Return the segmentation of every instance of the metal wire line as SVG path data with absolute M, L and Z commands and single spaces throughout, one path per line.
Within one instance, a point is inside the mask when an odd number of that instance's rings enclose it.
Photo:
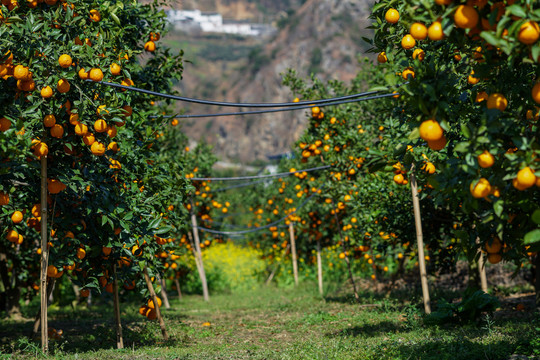
M 310 200 L 315 196 L 319 195 L 319 193 L 315 192 L 303 201 L 296 209 L 296 210 L 276 221 L 261 227 L 253 228 L 245 230 L 239 231 L 220 231 L 214 230 L 199 226 L 196 226 L 197 229 L 206 232 L 214 234 L 226 235 L 233 236 L 235 235 L 251 233 L 270 228 L 275 226 L 280 223 L 284 221 L 291 215 L 297 212 Z M 323 186 L 318 190 L 322 190 L 324 188 L 324 184 Z
M 331 167 L 330 165 L 323 166 L 307 169 L 301 170 L 297 170 L 293 172 L 287 172 L 275 174 L 262 175 L 235 177 L 210 178 L 199 178 L 195 177 L 189 179 L 199 181 L 225 181 L 246 180 L 259 179 L 263 178 L 282 177 L 289 176 L 293 174 L 320 170 L 327 169 Z
M 165 98 L 180 101 L 199 104 L 228 107 L 256 107 L 260 108 L 281 107 L 294 107 L 300 105 L 305 105 L 310 104 L 310 106 L 341 100 L 350 99 L 375 94 L 382 91 L 372 91 L 343 96 L 324 99 L 308 101 L 277 103 L 242 103 L 226 102 L 207 100 L 198 99 L 161 93 L 153 91 L 104 81 L 97 82 L 108 86 L 139 92 L 146 94 Z
M 179 119 L 202 118 L 215 117 L 234 116 L 238 116 L 260 114 L 281 112 L 299 110 L 312 108 L 314 105 L 307 105 L 305 106 L 301 106 L 282 108 L 261 110 L 232 112 L 205 114 L 181 115 L 174 116 L 172 115 L 162 115 L 158 116 L 154 115 L 148 117 L 150 118 L 172 118 Z M 399 96 L 399 93 L 391 93 L 374 96 L 366 97 L 349 100 L 330 102 L 320 105 L 323 106 L 334 106 L 343 104 L 359 102 L 367 100 L 371 100 L 389 97 Z

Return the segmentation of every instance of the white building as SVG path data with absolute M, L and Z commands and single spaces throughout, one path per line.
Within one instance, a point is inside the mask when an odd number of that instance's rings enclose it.
M 199 10 L 167 10 L 167 16 L 170 23 L 174 24 L 175 28 L 186 31 L 197 29 L 203 32 L 223 33 L 249 36 L 260 36 L 269 31 L 269 27 L 264 25 L 233 22 L 224 22 L 221 14 L 217 13 L 204 13 Z M 274 30 L 270 26 L 270 31 Z

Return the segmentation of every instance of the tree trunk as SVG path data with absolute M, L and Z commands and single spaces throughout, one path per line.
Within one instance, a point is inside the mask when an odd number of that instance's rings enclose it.
M 294 226 L 292 222 L 290 222 L 289 225 L 289 230 L 291 245 L 292 262 L 293 268 L 293 274 L 295 286 L 298 286 L 298 267 L 297 260 L 296 243 L 295 239 Z
M 540 254 L 539 252 L 536 256 L 535 264 L 536 272 L 535 286 L 536 292 L 536 307 L 539 311 L 540 309 Z
M 317 261 L 317 268 L 318 286 L 319 292 L 321 296 L 324 296 L 323 285 L 323 278 L 322 265 L 321 252 L 321 248 L 320 239 L 317 239 L 317 250 L 316 248 L 317 254 L 316 253 Z
M 164 320 L 161 313 L 160 309 L 158 305 L 157 296 L 154 289 L 149 276 L 146 266 L 143 270 L 144 278 L 148 289 L 152 300 L 154 305 L 154 309 L 156 312 L 157 318 L 161 329 L 162 335 L 165 341 L 168 341 L 169 337 L 166 329 Z
M 161 286 L 161 292 L 163 300 L 163 304 L 165 308 L 166 309 L 170 309 L 170 305 L 166 288 L 166 282 L 164 278 L 163 279 L 158 276 Z
M 178 295 L 179 300 L 183 299 L 182 298 L 182 294 L 180 286 L 180 283 L 178 278 L 175 278 L 175 283 Z
M 204 268 L 202 257 L 198 232 L 196 217 L 194 212 L 192 211 L 191 217 L 194 242 L 195 248 L 194 246 L 195 255 L 198 259 L 199 263 L 199 267 L 198 268 L 200 277 L 202 284 L 203 296 L 205 301 L 209 301 L 209 294 L 207 280 Z

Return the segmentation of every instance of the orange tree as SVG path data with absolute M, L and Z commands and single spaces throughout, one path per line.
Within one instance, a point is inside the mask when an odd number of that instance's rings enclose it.
M 385 76 L 385 86 L 409 80 L 400 91 L 401 95 L 396 109 L 405 125 L 401 132 L 401 137 L 410 139 L 413 145 L 423 149 L 433 160 L 438 173 L 429 182 L 431 188 L 426 192 L 438 207 L 449 209 L 456 224 L 453 234 L 459 239 L 470 258 L 475 258 L 479 247 L 488 251 L 488 261 L 495 263 L 504 258 L 519 264 L 540 249 L 539 170 L 538 114 L 540 101 L 538 80 L 540 55 L 539 29 L 540 11 L 535 1 L 496 1 L 480 0 L 460 1 L 437 0 L 420 3 L 409 1 L 379 1 L 373 9 L 375 36 L 372 42 L 382 68 L 387 68 L 390 75 Z M 419 160 L 419 153 L 407 154 L 408 163 Z M 403 155 L 406 149 L 401 145 L 400 151 Z
M 298 143 L 301 163 L 313 165 L 323 163 L 333 165 L 329 171 L 319 173 L 305 180 L 315 180 L 323 190 L 322 197 L 326 200 L 316 209 L 331 221 L 337 219 L 342 236 L 338 236 L 338 231 L 330 229 L 330 234 L 345 242 L 343 255 L 353 255 L 372 268 L 372 277 L 402 271 L 407 264 L 404 259 L 409 255 L 413 260 L 416 255 L 414 248 L 415 238 L 410 189 L 406 186 L 408 182 L 406 167 L 401 161 L 410 163 L 411 151 L 408 152 L 407 161 L 402 160 L 409 141 L 401 135 L 404 127 L 401 110 L 394 110 L 396 98 L 385 99 L 373 99 L 366 102 L 329 107 L 315 107 L 312 111 L 308 128 Z M 286 82 L 303 98 L 312 99 L 355 94 L 366 88 L 366 84 L 376 85 L 388 77 L 386 70 L 376 72 L 368 60 L 361 65 L 365 68 L 349 86 L 338 82 L 331 82 L 325 85 L 316 80 L 309 86 L 290 72 Z M 454 263 L 455 255 L 451 238 L 446 230 L 451 228 L 451 219 L 444 209 L 435 209 L 429 198 L 424 198 L 421 204 L 427 222 L 425 228 L 434 235 L 428 245 L 430 253 L 427 258 L 434 268 L 443 269 Z M 419 178 L 425 181 L 435 170 L 434 165 L 422 151 L 415 148 L 413 153 L 418 153 Z M 323 224 L 331 223 L 323 220 Z
M 95 82 L 103 80 L 167 92 L 171 90 L 172 80 L 181 78 L 181 56 L 172 56 L 156 43 L 166 24 L 164 13 L 157 9 L 160 3 L 145 5 L 131 2 L 45 1 L 2 1 L 0 31 L 0 107 L 1 139 L 0 202 L 1 206 L 0 271 L 9 314 L 17 312 L 19 292 L 27 290 L 29 296 L 36 290 L 39 258 L 39 234 L 41 215 L 39 204 L 39 158 L 48 157 L 48 225 L 50 254 L 48 276 L 59 278 L 66 271 L 71 272 L 71 279 L 83 287 L 82 296 L 87 295 L 90 289 L 110 291 L 114 264 L 119 268 L 118 277 L 132 290 L 142 268 L 147 265 L 152 273 L 160 268 L 154 256 L 163 246 L 152 239 L 156 236 L 165 236 L 181 216 L 165 218 L 159 215 L 167 212 L 171 205 L 182 203 L 188 185 L 184 178 L 177 177 L 177 156 L 174 151 L 157 152 L 159 140 L 169 129 L 147 118 L 157 112 L 148 99 L 137 93 L 115 89 Z M 136 246 L 145 248 L 143 254 L 131 250 Z

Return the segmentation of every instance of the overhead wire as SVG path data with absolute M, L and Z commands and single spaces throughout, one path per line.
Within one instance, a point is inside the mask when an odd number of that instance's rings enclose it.
M 256 107 L 260 108 L 281 107 L 294 107 L 300 105 L 305 105 L 310 104 L 310 106 L 336 101 L 371 95 L 381 92 L 380 90 L 376 91 L 371 91 L 336 97 L 324 99 L 307 101 L 276 103 L 241 103 L 206 100 L 187 97 L 168 94 L 153 91 L 105 81 L 99 81 L 97 83 L 109 86 L 132 91 L 174 100 L 192 103 L 226 107 Z
M 259 179 L 263 178 L 282 177 L 289 176 L 298 173 L 309 172 L 327 169 L 331 167 L 330 165 L 323 166 L 307 169 L 302 170 L 298 170 L 274 174 L 260 175 L 251 176 L 233 177 L 209 178 L 197 177 L 193 177 L 189 179 L 197 181 L 227 181 L 248 180 Z

